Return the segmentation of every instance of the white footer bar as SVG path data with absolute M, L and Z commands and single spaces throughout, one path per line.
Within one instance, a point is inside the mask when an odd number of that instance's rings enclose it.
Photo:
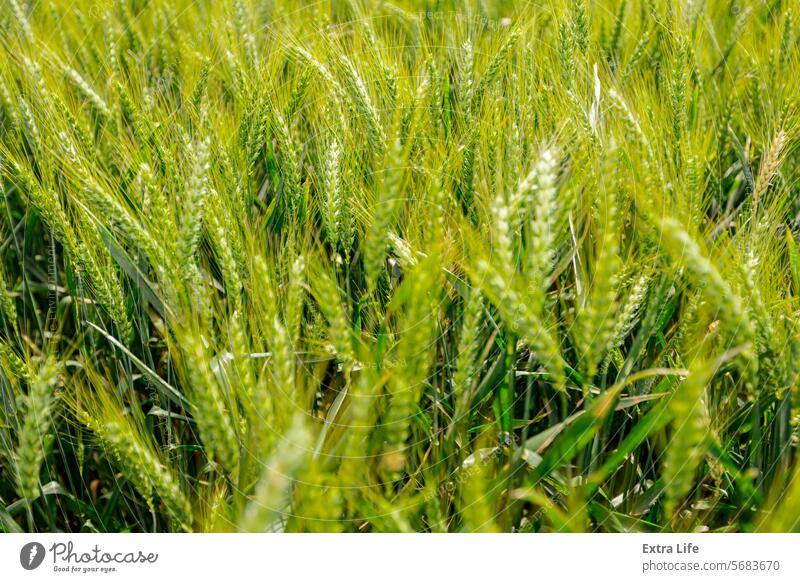
M 540 580 L 556 578 L 566 580 L 656 580 L 757 581 L 800 580 L 800 535 L 774 534 L 511 534 L 450 534 L 337 534 L 321 535 L 299 534 L 228 535 L 174 534 L 4 534 L 0 536 L 0 580 L 106 580 L 110 581 L 171 580 L 170 576 L 197 576 L 199 580 L 241 580 L 388 581 L 409 582 L 479 580 Z

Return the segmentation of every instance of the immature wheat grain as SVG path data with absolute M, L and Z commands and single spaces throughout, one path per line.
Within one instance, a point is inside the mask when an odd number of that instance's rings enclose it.
M 645 30 L 640 36 L 634 49 L 625 67 L 624 76 L 629 77 L 638 68 L 639 64 L 643 61 L 648 49 L 651 40 L 649 31 Z
M 45 448 L 54 420 L 52 415 L 56 398 L 54 392 L 58 376 L 58 372 L 55 365 L 51 360 L 42 364 L 31 380 L 26 398 L 25 418 L 19 431 L 16 460 L 18 491 L 20 495 L 30 505 L 39 495 L 39 476 L 46 453 Z
M 589 19 L 585 0 L 572 0 L 571 23 L 575 43 L 583 55 L 587 52 L 589 41 Z
M 353 346 L 350 330 L 352 326 L 348 321 L 346 314 L 342 306 L 341 295 L 335 279 L 326 272 L 315 274 L 312 280 L 312 287 L 316 296 L 319 307 L 328 322 L 328 329 L 330 345 L 330 349 L 344 365 L 350 365 L 356 361 L 356 356 Z
M 225 395 L 211 369 L 211 363 L 203 340 L 197 332 L 188 331 L 181 340 L 188 376 L 191 383 L 190 399 L 194 409 L 193 413 L 199 430 L 200 437 L 203 441 L 210 458 L 216 458 L 229 475 L 235 475 L 238 469 L 239 459 L 239 441 L 232 421 L 230 409 L 231 403 Z
M 457 69 L 457 84 L 460 100 L 466 119 L 470 118 L 472 102 L 473 72 L 473 62 L 474 58 L 473 51 L 473 46 L 469 38 L 463 42 L 463 44 L 458 52 Z
M 326 205 L 323 214 L 329 239 L 334 250 L 341 250 L 345 263 L 349 260 L 355 236 L 355 224 L 345 192 L 342 188 L 340 177 L 341 151 L 338 141 L 334 138 L 328 150 L 323 175 L 323 186 L 326 199 Z
M 514 212 L 504 192 L 499 191 L 492 204 L 492 245 L 493 261 L 504 276 L 511 278 L 515 271 L 515 258 L 513 254 L 511 224 Z
M 412 420 L 421 397 L 427 377 L 430 353 L 433 346 L 436 324 L 437 286 L 440 276 L 433 264 L 432 258 L 418 263 L 407 276 L 398 293 L 403 308 L 400 331 L 397 343 L 395 372 L 388 385 L 391 400 L 383 424 L 385 439 L 382 467 L 388 478 L 396 478 L 398 473 L 405 469 L 408 455 L 405 444 L 410 434 Z
M 618 210 L 615 198 L 616 192 L 606 192 L 603 196 L 604 201 L 605 221 L 597 250 L 597 256 L 594 275 L 592 279 L 591 294 L 578 321 L 583 348 L 582 363 L 586 381 L 591 382 L 597 371 L 597 365 L 605 355 L 612 337 L 615 324 L 615 314 L 617 307 L 617 281 L 621 266 L 619 254 Z
M 492 85 L 501 73 L 503 66 L 512 53 L 520 37 L 519 32 L 512 32 L 493 56 L 475 88 L 471 101 L 473 109 L 480 107 L 483 98 L 486 92 Z
M 244 514 L 239 521 L 241 532 L 270 532 L 280 528 L 280 521 L 291 513 L 292 486 L 294 480 L 310 457 L 310 451 L 312 439 L 309 429 L 305 425 L 304 415 L 295 414 L 287 432 L 270 457 L 263 461 L 262 475 L 249 502 L 244 510 Z
M 12 377 L 28 381 L 30 373 L 27 366 L 23 360 L 15 353 L 14 349 L 10 346 L 0 337 L 0 365 L 3 365 L 6 373 Z
M 242 300 L 241 294 L 242 284 L 240 269 L 228 233 L 232 233 L 232 229 L 226 228 L 223 221 L 228 212 L 222 208 L 222 199 L 216 191 L 211 190 L 209 194 L 210 212 L 205 213 L 213 246 L 215 250 L 226 285 L 227 296 L 233 310 L 241 310 Z
M 530 226 L 530 247 L 528 251 L 528 273 L 530 284 L 537 289 L 543 288 L 552 268 L 555 252 L 554 246 L 556 209 L 558 204 L 556 194 L 557 162 L 553 153 L 548 148 L 541 153 L 535 168 L 524 184 L 520 188 L 528 187 L 529 197 L 528 205 L 531 217 Z
M 481 333 L 484 306 L 480 290 L 473 289 L 466 303 L 457 350 L 455 369 L 452 376 L 452 387 L 455 403 L 454 420 L 449 429 L 450 434 L 458 427 L 465 425 L 467 420 L 464 416 L 468 411 L 473 394 L 471 388 L 474 384 L 476 363 L 481 347 L 479 340 Z
M 691 275 L 699 286 L 706 289 L 709 300 L 719 305 L 720 310 L 735 333 L 747 338 L 751 337 L 751 329 L 749 321 L 746 317 L 739 294 L 735 293 L 730 284 L 701 249 L 699 245 L 681 225 L 676 219 L 669 217 L 662 217 L 659 223 L 659 231 L 661 235 L 660 243 L 673 259 L 686 265 Z
M 771 146 L 762 160 L 760 170 L 756 180 L 753 201 L 754 207 L 754 214 L 756 214 L 759 203 L 761 199 L 769 188 L 772 182 L 777 174 L 785 154 L 784 150 L 787 140 L 785 131 L 781 129 L 776 134 L 772 141 Z
M 387 139 L 380 121 L 380 117 L 361 78 L 350 60 L 341 56 L 340 66 L 344 76 L 344 87 L 360 119 L 366 124 L 369 150 L 374 156 L 381 156 L 385 148 Z
M 562 21 L 559 26 L 559 31 L 558 35 L 559 41 L 558 46 L 559 52 L 561 79 L 567 89 L 571 88 L 574 81 L 576 68 L 575 63 L 575 57 L 574 41 L 568 22 Z
M 387 165 L 382 175 L 382 186 L 377 193 L 379 197 L 376 201 L 372 223 L 367 235 L 364 251 L 364 264 L 370 285 L 374 287 L 385 272 L 385 266 L 387 235 L 395 215 L 397 208 L 401 205 L 406 174 L 406 150 L 398 138 L 394 143 L 387 161 Z
M 486 260 L 480 259 L 476 266 L 476 284 L 479 285 L 484 295 L 493 302 L 502 315 L 504 324 L 517 334 L 525 342 L 531 346 L 537 357 L 545 366 L 557 389 L 563 390 L 565 381 L 564 368 L 564 361 L 560 353 L 557 339 L 553 337 L 552 332 L 547 327 L 547 320 L 542 318 L 541 306 L 524 300 L 511 281 L 507 280 L 501 273 Z
M 303 254 L 298 254 L 292 263 L 289 275 L 289 280 L 286 303 L 287 325 L 290 336 L 290 340 L 293 346 L 298 346 L 301 338 L 301 328 L 303 315 L 306 283 L 306 259 Z
M 624 342 L 636 324 L 641 307 L 647 294 L 652 277 L 652 273 L 646 270 L 636 279 L 630 289 L 625 301 L 616 317 L 616 323 L 610 335 L 606 355 L 601 366 L 601 372 L 608 368 L 614 350 L 618 349 Z
M 66 75 L 73 83 L 76 89 L 82 98 L 90 102 L 102 119 L 106 120 L 111 118 L 112 112 L 106 103 L 80 74 L 80 73 L 71 67 L 65 67 L 64 71 Z
M 209 156 L 209 141 L 206 139 L 195 144 L 190 144 L 188 154 L 192 162 L 192 171 L 187 184 L 183 200 L 182 219 L 179 230 L 177 247 L 179 256 L 179 263 L 182 268 L 189 270 L 194 270 L 195 254 L 200 236 L 203 214 L 203 210 L 209 190 L 209 179 L 208 175 L 210 167 Z
M 23 8 L 20 4 L 18 0 L 9 0 L 11 7 L 11 11 L 25 39 L 29 42 L 33 42 L 34 39 L 29 20 Z
M 705 449 L 710 439 L 708 412 L 704 393 L 706 384 L 714 372 L 714 368 L 697 357 L 690 368 L 689 375 L 686 380 L 679 384 L 671 396 L 669 408 L 674 420 L 674 431 L 667 450 L 663 473 L 666 486 L 666 510 L 669 515 L 674 515 L 677 503 L 690 491 L 696 471 L 705 454 Z
M 80 410 L 77 415 L 110 450 L 124 469 L 126 475 L 151 504 L 153 493 L 157 494 L 167 507 L 168 513 L 185 531 L 192 531 L 192 508 L 178 481 L 178 478 L 150 447 L 149 441 L 143 441 L 136 428 L 122 417 L 117 419 L 95 416 L 99 411 Z
M 674 58 L 672 76 L 670 90 L 671 91 L 673 147 L 676 153 L 680 152 L 680 146 L 686 123 L 687 116 L 686 97 L 688 77 L 687 50 L 686 41 L 682 38 L 677 41 L 677 46 Z
M 17 108 L 13 100 L 4 80 L 0 76 L 0 110 L 2 113 L 2 125 L 4 132 L 12 133 L 16 130 L 20 123 Z
M 0 312 L 4 316 L 6 323 L 16 330 L 17 328 L 17 314 L 15 298 L 12 295 L 10 290 L 7 286 L 8 277 L 4 266 L 2 260 L 0 260 Z

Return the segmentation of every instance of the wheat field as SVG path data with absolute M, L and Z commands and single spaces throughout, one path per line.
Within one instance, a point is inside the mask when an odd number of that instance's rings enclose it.
M 790 0 L 324 0 L 108 0 L 0 1 L 0 532 L 571 532 L 800 531 L 800 250 L 800 157 L 797 150 L 800 79 L 800 33 Z

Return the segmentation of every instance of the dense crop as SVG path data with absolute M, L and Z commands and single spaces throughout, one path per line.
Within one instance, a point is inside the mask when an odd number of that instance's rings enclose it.
M 85 2 L 0 1 L 0 531 L 784 531 L 800 529 L 800 369 L 800 219 L 797 94 L 800 89 L 800 38 L 789 0 L 496 0 L 329 0 L 313 3 L 285 0 L 89 0 Z

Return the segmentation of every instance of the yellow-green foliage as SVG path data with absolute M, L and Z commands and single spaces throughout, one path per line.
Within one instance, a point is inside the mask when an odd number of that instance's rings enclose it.
M 89 0 L 85 2 L 0 0 L 0 517 L 0 529 L 111 531 L 616 531 L 797 529 L 787 517 L 798 509 L 797 429 L 800 424 L 800 302 L 798 108 L 800 53 L 792 2 L 632 0 L 273 0 Z

